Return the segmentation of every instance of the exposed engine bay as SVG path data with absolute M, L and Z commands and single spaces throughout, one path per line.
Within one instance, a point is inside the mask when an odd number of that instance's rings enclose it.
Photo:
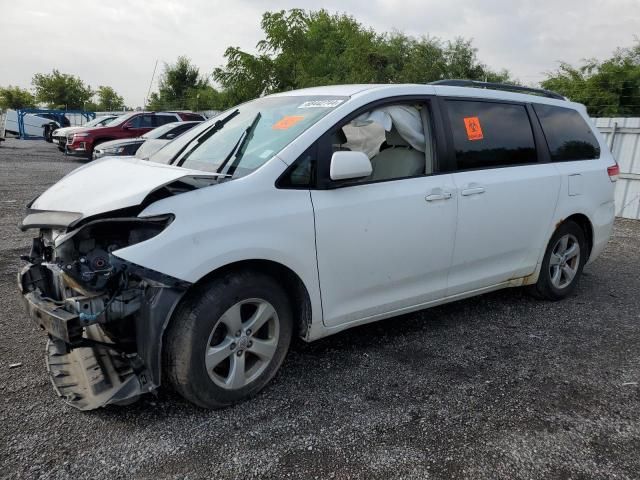
M 27 214 L 19 227 L 23 230 L 38 230 L 39 234 L 33 241 L 29 255 L 21 257 L 27 264 L 18 275 L 18 282 L 29 316 L 49 337 L 46 350 L 47 365 L 55 391 L 68 403 L 81 410 L 89 410 L 110 404 L 130 403 L 143 393 L 154 391 L 160 384 L 162 335 L 174 309 L 190 285 L 186 282 L 134 264 L 118 257 L 114 252 L 150 239 L 159 234 L 174 221 L 172 214 L 149 217 L 138 217 L 146 207 L 158 201 L 224 182 L 225 176 L 211 174 L 201 175 L 184 169 L 151 164 L 140 160 L 123 158 L 95 162 L 90 170 L 79 168 L 29 203 Z M 136 179 L 119 191 L 104 188 L 100 176 L 109 176 L 112 169 L 119 169 Z M 80 202 L 83 192 L 87 195 L 99 195 L 99 201 Z M 69 211 L 78 207 L 84 212 Z
M 53 385 L 60 396 L 76 408 L 87 410 L 113 403 L 127 403 L 136 399 L 140 394 L 151 391 L 159 385 L 159 349 L 164 325 L 155 326 L 156 322 L 166 322 L 172 309 L 188 286 L 185 282 L 143 268 L 122 260 L 113 254 L 117 250 L 152 238 L 166 228 L 174 218 L 170 215 L 148 218 L 129 217 L 95 219 L 71 231 L 42 228 L 38 237 L 34 239 L 30 254 L 22 258 L 30 264 L 19 274 L 19 282 L 29 314 L 39 326 L 49 334 L 47 349 L 47 363 Z

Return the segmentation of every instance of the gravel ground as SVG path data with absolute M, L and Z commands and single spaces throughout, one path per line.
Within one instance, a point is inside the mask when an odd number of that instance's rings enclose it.
M 350 330 L 311 344 L 295 343 L 276 380 L 256 399 L 222 411 L 201 411 L 166 390 L 126 407 L 110 407 L 83 414 L 57 399 L 47 378 L 43 358 L 45 339 L 27 320 L 14 282 L 21 254 L 27 252 L 30 237 L 16 228 L 26 202 L 82 162 L 63 157 L 54 146 L 40 141 L 9 140 L 0 145 L 0 278 L 0 477 L 5 478 L 223 478 L 351 478 L 355 479 L 432 478 L 512 479 L 517 478 L 640 478 L 640 222 L 619 220 L 607 251 L 587 269 L 573 297 L 556 303 L 533 300 L 515 288 Z

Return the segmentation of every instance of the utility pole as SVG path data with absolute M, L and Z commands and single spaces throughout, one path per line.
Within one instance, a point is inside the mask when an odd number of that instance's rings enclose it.
M 156 71 L 158 62 L 158 60 L 156 60 L 154 67 L 153 72 L 149 86 L 149 87 L 146 98 L 144 100 L 143 106 L 143 110 L 146 110 L 147 106 L 148 99 L 150 95 L 150 90 L 151 90 Z

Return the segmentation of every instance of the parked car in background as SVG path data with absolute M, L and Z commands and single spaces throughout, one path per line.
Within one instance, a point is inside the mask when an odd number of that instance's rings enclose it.
M 56 128 L 66 127 L 70 125 L 69 119 L 65 116 L 62 117 L 62 124 L 58 121 L 58 117 L 52 113 L 43 113 L 33 114 L 25 114 L 23 118 L 24 130 L 25 134 L 29 136 L 42 137 L 47 138 L 49 132 Z M 17 136 L 19 135 L 18 116 L 17 111 L 9 108 L 6 113 L 6 118 L 5 129 L 7 133 Z
M 5 139 L 5 129 L 6 111 L 2 109 L 0 109 L 0 142 L 4 141 Z
M 204 121 L 204 116 L 191 112 L 133 112 L 117 118 L 106 127 L 95 127 L 67 135 L 66 154 L 80 156 L 92 159 L 94 147 L 107 141 L 113 140 L 139 137 L 159 126 L 178 121 Z
M 56 129 L 69 127 L 71 125 L 70 121 L 66 115 L 64 115 L 60 118 L 54 114 L 49 113 L 37 114 L 50 119 L 50 122 L 43 126 L 43 131 L 42 135 L 47 142 L 52 143 L 52 134 Z
M 491 83 L 449 82 L 427 85 L 342 85 L 283 92 L 241 104 L 186 132 L 144 161 L 126 156 L 76 169 L 31 202 L 21 228 L 37 231 L 19 284 L 32 320 L 49 335 L 47 367 L 58 394 L 76 408 L 89 409 L 133 399 L 166 382 L 187 399 L 203 408 L 221 408 L 251 397 L 268 384 L 282 364 L 294 334 L 309 342 L 359 325 L 504 288 L 525 286 L 537 298 L 561 300 L 574 292 L 584 266 L 596 259 L 608 243 L 614 220 L 614 187 L 620 170 L 601 135 L 590 122 L 585 107 L 552 92 Z
M 83 125 L 70 127 L 58 128 L 52 132 L 52 142 L 58 145 L 58 148 L 62 151 L 64 151 L 66 146 L 67 136 L 85 129 L 104 126 L 119 117 L 116 115 L 110 115 L 106 116 L 101 116 L 89 121 Z
M 173 122 L 154 129 L 144 134 L 140 137 L 125 139 L 114 140 L 102 143 L 94 148 L 93 157 L 94 160 L 107 156 L 120 156 L 135 155 L 140 158 L 144 155 L 148 157 L 164 146 L 168 142 L 180 135 L 201 122 L 197 121 L 188 121 L 184 122 Z M 137 154 L 142 150 L 141 156 Z

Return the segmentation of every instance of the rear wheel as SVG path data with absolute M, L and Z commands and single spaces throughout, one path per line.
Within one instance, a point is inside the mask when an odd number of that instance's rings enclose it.
M 585 235 L 581 227 L 571 220 L 559 226 L 549 242 L 543 261 L 539 278 L 536 284 L 531 287 L 530 291 L 535 297 L 553 300 L 560 300 L 569 295 L 575 288 L 588 257 Z
M 198 288 L 178 309 L 166 334 L 166 347 L 164 351 L 164 367 L 167 378 L 173 387 L 186 399 L 204 408 L 221 408 L 249 398 L 264 388 L 278 370 L 287 353 L 292 334 L 292 314 L 288 299 L 281 286 L 269 276 L 257 273 L 244 272 L 231 274 L 215 279 Z

